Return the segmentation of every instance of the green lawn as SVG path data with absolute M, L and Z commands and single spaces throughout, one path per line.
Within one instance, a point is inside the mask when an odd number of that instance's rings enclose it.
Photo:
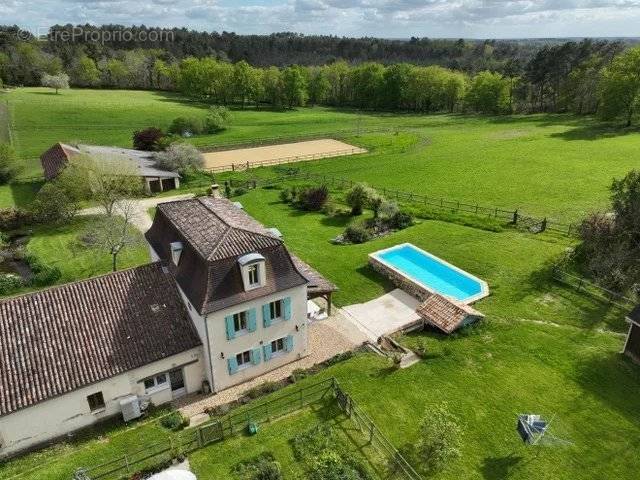
M 380 471 L 382 462 L 379 453 L 367 442 L 366 438 L 339 408 L 335 401 L 314 404 L 308 408 L 269 423 L 262 424 L 258 434 L 254 436 L 242 434 L 229 439 L 223 442 L 211 445 L 195 452 L 189 456 L 191 468 L 200 479 L 224 479 L 233 478 L 233 469 L 240 463 L 251 459 L 263 453 L 271 453 L 280 464 L 285 479 L 294 479 L 305 478 L 305 472 L 302 464 L 295 459 L 292 449 L 291 440 L 298 434 L 306 431 L 322 423 L 330 425 L 338 437 L 349 450 L 343 454 L 348 454 L 371 466 L 372 471 Z M 217 460 L 212 462 L 212 457 Z
M 28 252 L 34 254 L 46 265 L 58 267 L 62 274 L 57 283 L 62 284 L 92 277 L 112 272 L 112 259 L 109 253 L 96 248 L 89 248 L 83 245 L 78 237 L 88 230 L 95 219 L 94 217 L 81 216 L 75 218 L 70 224 L 57 226 L 39 225 L 30 230 L 31 234 L 27 247 Z M 150 259 L 148 247 L 140 233 L 139 242 L 122 250 L 118 257 L 118 269 L 120 270 L 149 263 Z
M 498 233 L 437 221 L 424 221 L 403 231 L 361 245 L 334 245 L 329 241 L 343 231 L 351 217 L 328 217 L 319 213 L 307 213 L 296 210 L 278 200 L 279 190 L 258 189 L 234 199 L 240 201 L 248 212 L 268 227 L 276 227 L 283 233 L 286 244 L 297 254 L 334 282 L 341 290 L 334 295 L 334 303 L 344 305 L 368 301 L 393 288 L 391 284 L 367 266 L 369 253 L 403 242 L 410 242 L 476 275 L 489 283 L 491 296 L 478 304 L 480 310 L 493 317 L 505 319 L 521 319 L 569 324 L 589 328 L 604 327 L 621 331 L 626 328 L 622 313 L 616 308 L 592 302 L 570 289 L 558 284 L 551 279 L 550 265 L 572 244 L 568 238 L 545 235 L 526 234 L 510 229 Z
M 328 159 L 306 164 L 301 168 L 370 182 L 375 185 L 510 209 L 519 208 L 531 214 L 569 221 L 579 220 L 589 211 L 606 207 L 609 185 L 613 177 L 619 177 L 638 165 L 638 132 L 599 124 L 594 119 L 561 115 L 542 115 L 503 117 L 362 113 L 322 108 L 303 108 L 284 112 L 245 110 L 235 110 L 232 126 L 222 134 L 191 139 L 198 145 L 296 135 L 385 127 L 389 133 L 364 134 L 351 140 L 370 149 L 372 153 L 352 157 Z M 69 90 L 57 95 L 40 88 L 27 88 L 0 95 L 0 100 L 8 99 L 12 107 L 16 148 L 26 161 L 25 176 L 40 175 L 38 156 L 55 141 L 80 141 L 91 143 L 130 146 L 132 130 L 151 125 L 165 127 L 178 115 L 203 115 L 207 106 L 170 93 L 98 90 Z M 395 128 L 401 129 L 403 133 L 394 136 Z

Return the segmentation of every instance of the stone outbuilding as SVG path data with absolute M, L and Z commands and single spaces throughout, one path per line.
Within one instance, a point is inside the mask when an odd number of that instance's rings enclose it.
M 416 311 L 427 324 L 434 326 L 445 333 L 449 334 L 461 327 L 475 322 L 484 318 L 484 315 L 470 306 L 451 298 L 433 292 L 422 304 L 417 307 Z
M 179 188 L 180 184 L 180 175 L 176 172 L 163 170 L 156 168 L 155 163 L 154 152 L 135 150 L 115 147 L 84 145 L 72 145 L 61 143 L 57 143 L 40 156 L 45 178 L 48 181 L 57 177 L 73 157 L 86 156 L 97 162 L 109 162 L 122 170 L 123 175 L 135 175 L 140 176 L 144 183 L 145 189 L 148 193 L 156 193 Z

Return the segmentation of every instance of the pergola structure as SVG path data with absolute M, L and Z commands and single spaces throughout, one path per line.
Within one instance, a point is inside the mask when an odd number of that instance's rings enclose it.
M 308 280 L 307 291 L 307 297 L 310 301 L 316 298 L 322 298 L 326 301 L 327 307 L 327 314 L 331 316 L 332 304 L 331 300 L 332 296 L 332 293 L 339 289 L 332 283 L 326 279 L 318 272 L 293 254 L 291 256 L 295 266 L 302 275 Z

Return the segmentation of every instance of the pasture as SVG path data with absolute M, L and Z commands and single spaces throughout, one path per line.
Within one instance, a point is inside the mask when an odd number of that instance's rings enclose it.
M 606 209 L 609 186 L 613 178 L 622 176 L 639 164 L 638 131 L 600 123 L 591 118 L 559 115 L 501 116 L 428 115 L 363 112 L 314 107 L 288 111 L 234 110 L 229 128 L 220 134 L 198 136 L 188 140 L 201 147 L 273 139 L 294 140 L 297 136 L 326 134 L 335 138 L 337 133 L 348 143 L 366 148 L 370 153 L 346 158 L 325 159 L 298 165 L 303 169 L 318 173 L 331 174 L 380 186 L 513 210 L 517 208 L 532 215 L 568 222 L 578 220 L 590 211 Z M 133 131 L 148 126 L 167 127 L 176 116 L 205 116 L 208 105 L 163 92 L 95 90 L 69 90 L 57 95 L 41 88 L 24 88 L 0 95 L 0 101 L 9 101 L 12 113 L 14 143 L 25 164 L 24 177 L 41 175 L 38 156 L 56 141 L 130 146 Z

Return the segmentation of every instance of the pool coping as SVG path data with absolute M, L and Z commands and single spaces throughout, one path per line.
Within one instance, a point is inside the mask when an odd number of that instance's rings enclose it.
M 487 282 L 437 256 L 432 254 L 409 242 L 399 244 L 367 254 L 368 255 L 370 263 L 374 262 L 391 271 L 396 275 L 400 277 L 406 282 L 410 283 L 416 286 L 430 294 L 438 294 L 446 296 L 403 272 L 379 257 L 382 254 L 405 247 L 410 247 L 435 260 L 445 265 L 455 271 L 479 283 L 481 288 L 479 293 L 463 300 L 454 299 L 454 300 L 467 305 L 474 303 L 490 295 L 489 288 Z

